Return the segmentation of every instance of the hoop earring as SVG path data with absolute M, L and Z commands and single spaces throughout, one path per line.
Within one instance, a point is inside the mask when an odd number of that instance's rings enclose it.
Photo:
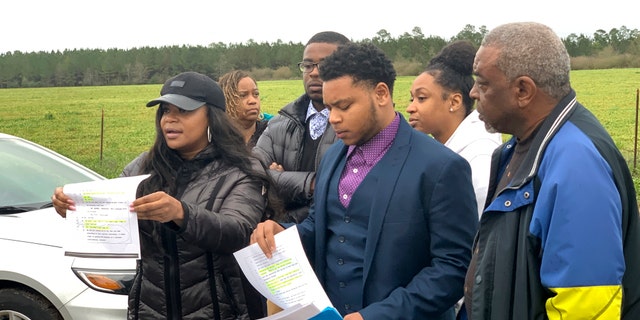
M 209 125 L 207 128 L 207 134 L 208 142 L 211 143 L 212 139 Z

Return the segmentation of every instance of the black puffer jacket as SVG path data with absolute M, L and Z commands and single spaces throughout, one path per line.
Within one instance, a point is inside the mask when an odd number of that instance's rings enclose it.
M 300 222 L 308 215 L 308 211 L 311 200 L 311 182 L 315 176 L 315 170 L 312 172 L 300 171 L 303 154 L 303 147 L 306 131 L 305 119 L 308 106 L 310 102 L 308 95 L 304 94 L 294 101 L 285 106 L 270 120 L 266 129 L 260 137 L 256 145 L 253 149 L 253 153 L 267 166 L 274 162 L 281 164 L 285 169 L 284 173 L 273 170 L 269 170 L 280 191 L 279 193 L 284 199 L 284 204 L 287 210 L 289 222 Z M 327 128 L 321 137 L 316 152 L 314 164 L 316 170 L 324 153 L 337 139 L 333 128 L 327 123 Z
M 129 296 L 129 319 L 249 319 L 246 288 L 241 281 L 242 273 L 232 254 L 249 243 L 250 234 L 262 217 L 266 201 L 262 195 L 262 186 L 260 182 L 251 179 L 237 168 L 218 169 L 219 163 L 211 158 L 211 153 L 206 149 L 192 160 L 183 162 L 178 171 L 178 190 L 184 190 L 179 197 L 184 209 L 184 222 L 181 228 L 172 222 L 166 223 L 144 220 L 139 221 L 142 260 L 139 263 L 138 271 L 132 291 Z M 123 176 L 142 174 L 141 169 L 144 155 L 140 155 L 125 168 Z

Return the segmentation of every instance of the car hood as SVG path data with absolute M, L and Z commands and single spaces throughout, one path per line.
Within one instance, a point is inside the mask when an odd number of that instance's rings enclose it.
M 65 219 L 61 217 L 56 213 L 54 207 L 26 212 L 0 215 L 0 240 L 16 241 L 54 247 L 62 249 L 64 247 L 66 230 Z M 101 258 L 97 259 L 89 258 L 73 258 L 73 266 L 80 268 L 92 268 L 99 269 L 103 268 L 135 271 L 136 259 L 132 258 Z
M 62 247 L 65 239 L 65 219 L 61 217 L 55 212 L 54 208 L 43 209 L 18 213 L 0 215 L 0 239 L 25 242 L 58 247 Z

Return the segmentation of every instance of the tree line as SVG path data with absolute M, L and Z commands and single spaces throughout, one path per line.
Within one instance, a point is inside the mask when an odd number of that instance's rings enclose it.
M 301 59 L 305 44 L 279 41 L 259 43 L 249 39 L 246 43 L 213 43 L 207 46 L 180 46 L 146 47 L 127 49 L 80 49 L 44 52 L 23 52 L 17 51 L 0 54 L 0 88 L 82 86 L 117 85 L 160 83 L 171 76 L 184 71 L 192 70 L 207 74 L 215 79 L 234 68 L 250 71 L 259 80 L 300 78 L 297 64 Z M 572 59 L 572 68 L 577 69 L 591 68 L 640 67 L 640 31 L 623 26 L 609 31 L 598 29 L 592 35 L 572 34 L 562 39 Z M 395 38 L 383 28 L 374 37 L 355 41 L 360 42 L 371 42 L 377 45 L 393 60 L 399 75 L 416 75 L 441 48 L 454 40 L 470 40 L 477 48 L 488 29 L 484 26 L 466 25 L 459 33 L 449 39 L 431 35 L 426 37 L 419 26 Z

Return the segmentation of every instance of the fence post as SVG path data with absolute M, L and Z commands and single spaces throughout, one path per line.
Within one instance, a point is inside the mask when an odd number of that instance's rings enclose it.
M 634 155 L 633 169 L 635 173 L 637 162 L 637 154 L 638 134 L 638 117 L 639 107 L 640 93 L 640 89 L 637 89 L 636 96 L 636 106 L 635 123 L 635 127 L 634 148 Z
M 104 131 L 104 110 L 102 107 L 101 123 L 100 142 L 100 162 L 102 162 L 103 158 L 103 149 Z M 637 116 L 636 114 L 636 118 L 637 119 Z M 635 169 L 635 164 L 634 167 Z M 636 122 L 638 121 L 636 120 Z

